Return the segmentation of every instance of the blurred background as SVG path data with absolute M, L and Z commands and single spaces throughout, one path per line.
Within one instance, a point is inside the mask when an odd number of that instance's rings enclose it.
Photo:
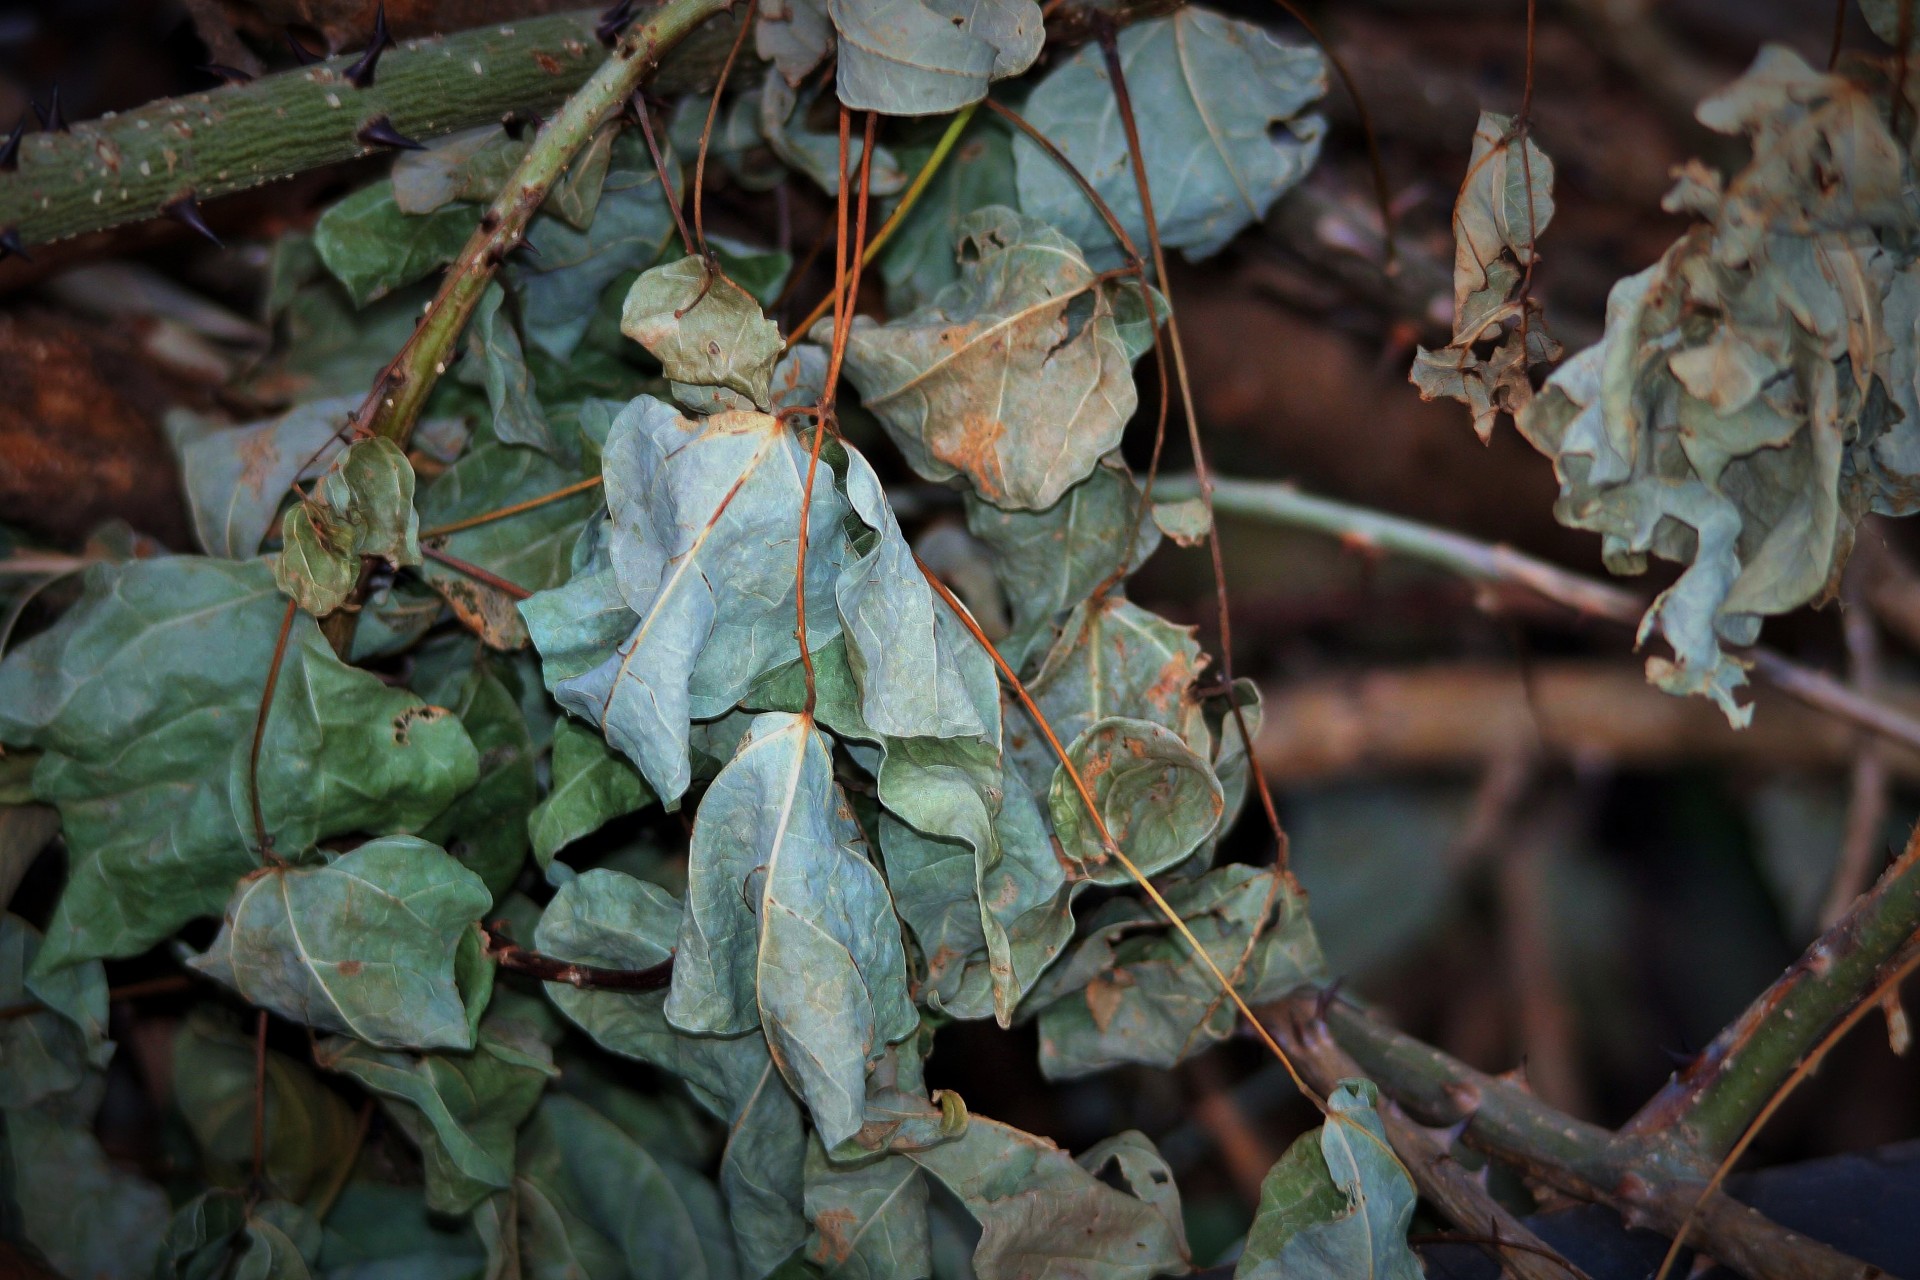
M 1873 746 L 1816 713 L 1762 694 L 1753 729 L 1736 734 L 1709 704 L 1671 699 L 1645 686 L 1626 634 L 1310 535 L 1230 522 L 1222 530 L 1234 611 L 1235 672 L 1260 681 L 1268 699 L 1260 749 L 1325 946 L 1348 987 L 1451 1053 L 1489 1071 L 1518 1071 L 1551 1102 L 1616 1125 L 1778 973 L 1904 842 L 1920 806 L 1920 758 Z M 1512 545 L 1587 573 L 1600 573 L 1597 540 L 1555 525 L 1551 468 L 1504 423 L 1483 447 L 1459 405 L 1422 403 L 1405 378 L 1415 344 L 1446 341 L 1452 258 L 1449 212 L 1479 110 L 1518 108 L 1527 65 L 1523 0 L 1343 0 L 1307 6 L 1371 108 L 1400 235 L 1398 272 L 1382 271 L 1381 223 L 1354 104 L 1336 84 L 1324 106 L 1334 130 L 1313 176 L 1225 254 L 1173 276 L 1213 466 L 1227 476 L 1272 479 Z M 268 243 L 380 169 L 371 161 L 304 176 L 208 207 L 205 216 L 230 247 L 219 252 L 170 222 L 100 233 L 0 263 L 0 524 L 14 548 L 71 550 L 98 536 L 186 547 L 189 530 L 160 421 L 171 408 L 253 413 L 231 388 L 272 338 L 260 321 Z M 1533 287 L 1569 351 L 1598 337 L 1609 285 L 1654 260 L 1682 227 L 1658 208 L 1670 167 L 1691 156 L 1726 161 L 1726 142 L 1693 122 L 1692 106 L 1776 41 L 1824 66 L 1835 31 L 1834 6 L 1818 0 L 1540 0 L 1533 136 L 1556 162 L 1558 207 Z M 1260 1173 L 1312 1117 L 1248 1045 L 1234 1044 L 1173 1074 L 1125 1070 L 1056 1089 L 1037 1075 L 1032 1034 L 969 1026 L 943 1032 L 930 1083 L 951 1072 L 977 1108 L 1076 1147 L 1130 1125 L 1159 1139 L 1194 1206 L 1197 1256 L 1243 1229 Z M 357 49 L 371 26 L 371 0 L 54 0 L 0 4 L 0 128 L 57 89 L 70 119 L 212 86 L 206 63 L 256 70 L 288 64 L 287 30 L 313 49 Z M 1838 605 L 1769 623 L 1769 641 L 1882 697 L 1920 706 L 1920 541 L 1906 528 L 1868 523 Z M 1914 1064 L 1889 1053 L 1886 1023 L 1873 1018 L 1851 1037 L 1759 1143 L 1761 1164 L 1874 1147 L 1920 1130 Z M 140 1043 L 165 1044 L 170 1007 L 165 996 L 116 1009 L 124 1106 L 109 1115 L 109 1147 L 147 1161 L 163 1149 L 141 1127 L 166 1081 L 140 1075 Z M 1141 575 L 1135 595 L 1216 642 L 1206 553 L 1168 548 Z M 550 0 L 389 0 L 395 32 L 413 35 L 572 6 Z M 708 216 L 764 238 L 766 198 L 730 189 L 717 175 Z M 804 248 L 831 209 L 796 190 L 786 234 Z M 1302 27 L 1269 0 L 1230 0 L 1222 6 L 1303 41 Z M 1237 833 L 1246 857 L 1265 854 L 1257 813 Z M 22 611 L 25 628 L 62 603 L 57 587 Z M 1842 36 L 1850 48 L 1876 47 L 1855 11 Z M 1176 428 L 1167 466 L 1192 465 Z M 804 300 L 825 291 L 819 274 L 791 292 Z

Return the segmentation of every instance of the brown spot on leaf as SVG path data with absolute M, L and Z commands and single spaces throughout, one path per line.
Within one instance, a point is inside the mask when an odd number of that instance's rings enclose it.
M 830 1267 L 839 1266 L 850 1257 L 854 1242 L 853 1233 L 858 1224 L 857 1216 L 850 1210 L 830 1209 L 819 1213 L 813 1222 L 820 1238 L 814 1254 L 815 1261 Z
M 395 744 L 403 747 L 408 745 L 412 728 L 417 723 L 430 723 L 449 714 L 444 708 L 423 705 L 406 709 L 394 718 L 392 724 Z
M 345 977 L 357 976 L 363 970 L 363 963 L 356 960 L 347 960 L 339 963 L 336 968 L 338 974 Z

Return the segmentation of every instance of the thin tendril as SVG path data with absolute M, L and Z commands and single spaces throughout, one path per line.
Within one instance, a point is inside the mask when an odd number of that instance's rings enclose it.
M 721 70 L 710 101 L 707 116 L 700 136 L 693 189 L 693 223 L 699 254 L 704 260 L 710 257 L 704 230 L 703 211 L 704 178 L 710 142 L 722 96 L 747 34 L 752 27 L 757 9 L 757 0 L 749 0 L 732 45 Z

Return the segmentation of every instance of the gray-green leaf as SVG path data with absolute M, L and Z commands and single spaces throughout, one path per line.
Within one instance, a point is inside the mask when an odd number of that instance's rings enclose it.
M 37 964 L 42 972 L 97 957 L 137 954 L 195 917 L 219 912 L 236 880 L 261 864 L 251 819 L 251 733 L 286 610 L 265 563 L 177 557 L 90 568 L 82 599 L 54 626 L 15 650 L 0 667 L 0 741 L 44 750 L 34 778 L 37 795 L 60 808 L 71 859 L 70 876 Z M 290 854 L 338 833 L 418 830 L 473 783 L 478 767 L 475 749 L 457 719 L 338 661 L 310 616 L 295 615 L 259 757 L 257 793 L 268 834 Z
M 978 4 L 957 3 L 953 0 L 828 0 L 827 7 L 838 36 L 839 50 L 836 84 L 841 102 L 848 108 L 902 116 L 950 113 L 985 96 L 990 81 L 1017 75 L 1032 65 L 1045 39 L 1041 10 L 1032 0 L 991 0 Z
M 1128 26 L 1118 37 L 1119 53 L 1133 104 L 1142 117 L 1141 142 L 1161 243 L 1196 260 L 1216 252 L 1244 227 L 1265 217 L 1276 198 L 1303 178 L 1318 156 L 1325 120 L 1306 109 L 1326 92 L 1326 60 L 1311 47 L 1285 45 L 1259 26 L 1191 4 L 1164 18 Z M 1126 137 L 1100 48 L 1088 43 L 1045 75 L 1024 106 L 1024 114 L 1088 178 L 1145 257 L 1149 244 Z M 1021 210 L 1058 227 L 1103 268 L 1121 264 L 1125 256 L 1096 209 L 1057 163 L 1023 135 L 1014 142 Z
M 662 363 L 666 376 L 676 384 L 727 389 L 752 402 L 735 406 L 768 408 L 773 368 L 783 350 L 778 327 L 763 314 L 759 303 L 724 273 L 697 256 L 690 255 L 644 272 L 630 289 L 623 308 L 621 326 L 626 335 L 647 348 Z
M 484 882 L 437 847 L 413 837 L 389 837 L 369 842 L 319 867 L 267 868 L 239 885 L 217 939 L 192 967 L 236 989 L 246 1000 L 318 1029 L 345 1032 L 380 1048 L 471 1048 L 475 1040 L 455 971 L 455 949 L 493 902 Z

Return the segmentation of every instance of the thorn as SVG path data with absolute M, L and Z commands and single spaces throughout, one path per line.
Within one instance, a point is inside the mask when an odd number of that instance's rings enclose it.
M 540 255 L 536 247 L 524 235 L 508 252 L 522 252 L 528 256 L 537 259 Z
M 43 129 L 48 132 L 62 132 L 67 130 L 67 124 L 62 111 L 59 84 L 54 82 L 48 104 L 44 109 L 37 99 L 31 101 L 31 106 Z
M 201 64 L 196 69 L 229 85 L 243 85 L 251 82 L 255 78 L 252 74 L 240 69 L 216 63 Z
M 291 52 L 299 66 L 310 66 L 323 61 L 322 56 L 306 48 L 292 31 L 288 30 L 286 34 L 286 39 Z
M 189 193 L 164 206 L 162 212 L 196 232 L 219 248 L 224 248 L 224 244 L 204 221 L 194 196 Z
M 0 231 L 0 262 L 9 256 L 17 256 L 26 261 L 32 261 L 32 256 L 27 252 L 16 228 L 9 227 Z
M 357 61 L 343 73 L 345 78 L 357 88 L 362 89 L 370 87 L 374 82 L 376 67 L 382 53 L 394 44 L 388 29 L 383 2 L 377 6 L 372 41 Z
M 382 146 L 398 150 L 412 151 L 425 150 L 423 144 L 398 132 L 393 126 L 389 117 L 383 114 L 375 117 L 364 125 L 356 134 L 358 140 L 369 146 Z
M 632 0 L 619 0 L 603 12 L 595 28 L 596 35 L 602 44 L 610 47 L 617 43 L 621 32 L 632 18 Z
M 4 143 L 0 145 L 0 171 L 15 171 L 18 167 L 18 153 L 20 144 L 25 132 L 27 120 L 24 111 Z

